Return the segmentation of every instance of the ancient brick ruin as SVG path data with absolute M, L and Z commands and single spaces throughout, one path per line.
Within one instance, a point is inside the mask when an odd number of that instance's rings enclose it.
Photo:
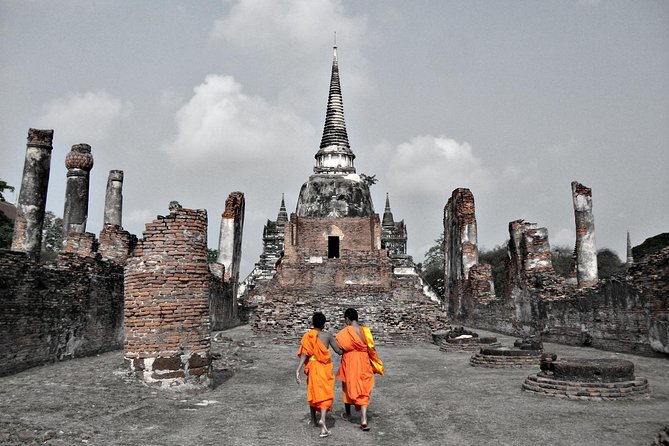
M 544 396 L 578 400 L 611 400 L 645 398 L 649 396 L 649 385 L 647 379 L 634 376 L 634 365 L 631 361 L 618 359 L 561 359 L 547 364 L 541 363 L 541 372 L 528 376 L 522 385 L 524 391 Z
M 344 309 L 354 306 L 379 343 L 410 343 L 429 340 L 452 322 L 514 335 L 531 334 L 548 341 L 644 354 L 669 353 L 669 248 L 644 258 L 632 259 L 628 234 L 628 256 L 625 274 L 598 281 L 591 189 L 577 182 L 571 183 L 575 220 L 575 281 L 558 276 L 552 265 L 548 230 L 523 220 L 510 221 L 505 286 L 499 298 L 495 294 L 490 266 L 479 262 L 474 196 L 468 188 L 454 190 L 443 211 L 446 296 L 443 301 L 423 282 L 407 252 L 407 229 L 403 220 L 395 221 L 388 193 L 382 218 L 374 210 L 368 178 L 357 173 L 345 125 L 337 59 L 335 50 L 324 129 L 313 172 L 300 190 L 294 213 L 288 214 L 283 195 L 276 220 L 268 220 L 263 233 L 263 252 L 253 272 L 241 283 L 239 277 L 246 198 L 242 192 L 232 192 L 227 198 L 221 222 L 216 262 L 207 265 L 207 212 L 171 204 L 169 213 L 147 224 L 142 240 L 122 229 L 123 170 L 111 170 L 107 180 L 103 227 L 99 235 L 86 231 L 93 156 L 88 144 L 76 144 L 66 157 L 67 179 L 64 213 L 64 246 L 55 261 L 39 263 L 54 130 L 30 129 L 11 250 L 0 250 L 0 376 L 49 362 L 123 348 L 129 370 L 146 383 L 174 389 L 205 388 L 212 383 L 211 331 L 226 329 L 248 320 L 256 332 L 293 344 L 308 329 L 313 311 L 323 311 L 330 321 L 329 330 L 341 329 Z M 475 344 L 488 350 L 471 360 L 480 366 L 536 365 L 538 354 L 511 354 L 490 338 Z M 527 387 L 550 389 L 549 378 L 537 375 Z M 447 348 L 466 351 L 474 342 L 448 342 Z M 584 391 L 601 393 L 588 383 Z
M 207 239 L 207 211 L 185 209 L 174 202 L 170 207 L 170 214 L 147 224 L 143 239 L 139 241 L 125 267 L 124 293 L 125 331 L 124 356 L 131 370 L 146 382 L 166 387 L 191 386 L 206 386 L 210 385 L 211 371 L 209 304 L 209 270 L 206 259 Z
M 487 301 L 493 299 L 495 294 L 490 265 L 479 265 L 478 258 L 477 225 L 476 221 L 474 197 L 470 190 L 465 188 L 459 188 L 454 190 L 444 209 L 444 243 L 445 273 L 444 277 L 445 289 L 444 297 L 446 309 L 451 317 L 459 318 L 467 314 L 468 302 L 463 299 L 468 295 L 473 300 Z
M 342 326 L 343 312 L 348 307 L 355 307 L 361 316 L 361 321 L 371 326 L 376 339 L 381 342 L 411 342 L 419 339 L 428 340 L 432 330 L 443 327 L 447 320 L 439 299 L 419 277 L 411 260 L 406 254 L 406 230 L 403 221 L 395 223 L 387 197 L 383 223 L 374 211 L 368 184 L 356 172 L 353 153 L 350 148 L 344 119 L 337 58 L 335 49 L 324 130 L 313 173 L 302 187 L 297 201 L 296 210 L 286 222 L 281 211 L 276 222 L 268 222 L 264 235 L 265 249 L 256 270 L 246 282 L 247 287 L 242 301 L 250 322 L 256 331 L 269 333 L 289 342 L 299 338 L 309 327 L 309 321 L 313 311 L 323 311 L 336 328 Z M 270 260 L 278 259 L 272 266 Z
M 598 279 L 598 274 L 596 250 L 595 237 L 594 218 L 592 212 L 592 191 L 593 190 L 575 181 L 571 183 L 576 229 L 576 242 L 575 249 L 577 262 L 576 263 L 577 278 L 579 287 L 587 287 L 596 284 Z
M 122 348 L 123 339 L 123 263 L 137 240 L 118 225 L 105 227 L 98 241 L 94 234 L 83 232 L 84 227 L 80 225 L 77 232 L 70 232 L 60 253 L 55 261 L 39 263 L 39 258 L 52 146 L 53 130 L 30 129 L 15 229 L 11 251 L 0 250 L 0 347 L 3 355 L 0 364 L 0 375 L 12 373 L 37 365 L 70 358 L 89 355 Z M 68 168 L 89 168 L 92 164 L 85 149 L 82 160 L 77 153 L 65 163 Z M 84 210 L 89 206 L 79 201 L 88 199 L 87 192 L 83 194 L 70 193 L 70 209 Z M 77 218 L 78 223 L 85 223 L 85 218 Z M 76 215 L 81 216 L 88 213 L 77 211 Z
M 216 261 L 210 265 L 211 270 L 221 283 L 217 284 L 215 280 L 211 280 L 212 296 L 210 300 L 210 313 L 212 330 L 220 330 L 232 327 L 239 323 L 237 295 L 239 283 L 239 268 L 242 252 L 242 240 L 245 205 L 245 200 L 242 192 L 233 192 L 228 197 L 225 204 L 225 210 L 221 217 L 218 255 Z
M 594 225 L 591 212 L 591 190 L 574 181 L 573 185 L 576 221 L 576 260 L 579 278 L 577 285 L 557 275 L 552 267 L 547 229 L 519 219 L 509 223 L 508 259 L 506 265 L 506 287 L 501 297 L 481 299 L 480 291 L 468 284 L 475 266 L 470 266 L 468 279 L 464 273 L 468 260 L 463 258 L 463 252 L 473 253 L 472 231 L 465 232 L 475 220 L 473 213 L 473 198 L 464 200 L 465 205 L 456 206 L 459 198 L 468 196 L 457 188 L 447 206 L 447 212 L 463 214 L 447 216 L 444 228 L 446 239 L 450 241 L 446 247 L 447 269 L 450 275 L 449 292 L 451 305 L 456 305 L 459 299 L 461 312 L 451 311 L 450 315 L 459 322 L 474 327 L 515 335 L 534 334 L 548 341 L 576 345 L 585 345 L 611 350 L 646 354 L 669 353 L 669 306 L 666 297 L 669 290 L 669 248 L 632 264 L 625 274 L 605 280 L 596 281 L 597 268 L 594 247 Z M 455 240 L 449 233 L 459 235 Z

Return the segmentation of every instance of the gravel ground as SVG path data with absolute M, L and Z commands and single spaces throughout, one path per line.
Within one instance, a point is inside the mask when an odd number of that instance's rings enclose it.
M 524 378 L 539 369 L 485 369 L 471 367 L 468 362 L 471 353 L 441 353 L 436 345 L 425 343 L 409 347 L 379 346 L 378 351 L 386 366 L 387 374 L 377 379 L 370 406 L 370 432 L 363 432 L 358 428 L 359 416 L 349 422 L 341 419 L 340 382 L 336 387 L 336 401 L 327 423 L 333 434 L 327 439 L 318 439 L 318 430 L 308 424 L 309 419 L 305 387 L 294 383 L 297 346 L 280 345 L 254 335 L 248 326 L 216 333 L 212 349 L 222 355 L 215 362 L 214 390 L 198 392 L 171 392 L 148 387 L 129 377 L 123 367 L 122 352 L 115 352 L 43 366 L 0 379 L 0 444 L 97 445 L 300 445 L 308 444 L 405 445 L 651 445 L 658 431 L 669 424 L 669 359 L 644 357 L 545 343 L 545 349 L 564 357 L 631 359 L 635 363 L 637 376 L 647 377 L 651 387 L 651 398 L 629 401 L 573 401 L 537 396 L 519 390 Z M 504 345 L 512 345 L 513 338 L 496 335 Z M 481 335 L 491 334 L 477 329 Z

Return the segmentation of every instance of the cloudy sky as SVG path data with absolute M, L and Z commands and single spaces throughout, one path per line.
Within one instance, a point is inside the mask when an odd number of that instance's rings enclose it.
M 246 200 L 242 274 L 250 272 L 261 251 L 262 228 L 267 218 L 275 219 L 283 192 L 289 212 L 294 210 L 299 189 L 311 173 L 323 126 L 332 58 L 333 35 L 336 30 L 345 117 L 358 172 L 378 176 L 372 191 L 376 211 L 382 213 L 387 191 L 396 219 L 405 219 L 409 233 L 409 252 L 418 262 L 442 230 L 443 207 L 455 187 L 469 187 L 476 198 L 479 244 L 490 249 L 508 239 L 507 222 L 522 218 L 548 228 L 552 245 L 574 245 L 574 223 L 570 184 L 575 179 L 592 188 L 598 247 L 610 247 L 623 256 L 628 228 L 634 245 L 669 228 L 669 3 L 662 1 L 404 1 L 268 0 L 246 1 L 0 1 L 0 177 L 18 188 L 8 199 L 18 197 L 28 127 L 56 129 L 47 209 L 62 215 L 65 184 L 64 157 L 74 143 L 90 143 L 94 157 L 88 230 L 99 234 L 102 223 L 105 187 L 109 169 L 124 169 L 124 228 L 141 236 L 145 223 L 166 212 L 171 199 L 187 207 L 209 210 L 209 247 L 217 247 L 221 212 L 229 192 L 243 190 Z

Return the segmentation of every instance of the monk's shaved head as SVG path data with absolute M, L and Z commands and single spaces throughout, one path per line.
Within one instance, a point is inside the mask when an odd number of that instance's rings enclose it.
M 323 329 L 326 321 L 326 318 L 324 314 L 320 312 L 315 312 L 312 318 L 312 322 L 314 327 L 319 329 Z
M 358 314 L 356 310 L 352 308 L 349 308 L 345 310 L 344 317 L 350 320 L 351 321 L 357 321 L 358 319 Z

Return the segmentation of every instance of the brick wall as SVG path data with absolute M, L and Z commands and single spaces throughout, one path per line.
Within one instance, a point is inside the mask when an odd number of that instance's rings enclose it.
M 433 330 L 443 328 L 447 322 L 446 312 L 441 309 L 440 305 L 423 294 L 422 284 L 417 276 L 399 280 L 391 274 L 392 268 L 384 251 L 349 252 L 340 259 L 324 259 L 323 263 L 287 262 L 271 281 L 258 285 L 244 302 L 250 315 L 250 323 L 255 330 L 275 335 L 277 340 L 295 343 L 309 328 L 309 321 L 314 311 L 322 311 L 329 320 L 327 330 L 336 331 L 343 328 L 343 313 L 346 308 L 353 307 L 359 312 L 361 324 L 369 324 L 378 343 L 411 343 L 417 341 L 429 341 Z
M 117 263 L 123 265 L 127 259 L 130 253 L 134 248 L 137 242 L 137 237 L 124 230 L 119 225 L 105 224 L 100 234 L 98 250 L 103 260 L 109 260 Z
M 0 250 L 0 375 L 10 374 L 32 367 L 55 361 L 90 355 L 121 348 L 123 336 L 123 268 L 113 263 L 78 257 L 74 254 L 61 256 L 57 262 L 38 264 L 31 260 L 23 253 Z
M 182 209 L 177 203 L 168 216 L 160 217 L 146 225 L 144 236 L 138 243 L 125 268 L 125 336 L 124 353 L 128 366 L 146 382 L 168 387 L 187 385 L 206 386 L 210 384 L 211 371 L 209 301 L 208 303 L 210 273 L 206 260 L 207 236 L 207 214 L 205 210 Z
M 297 245 L 303 250 L 309 250 L 311 255 L 328 256 L 328 235 L 340 236 L 340 250 L 359 251 L 368 251 L 379 248 L 381 228 L 378 213 L 371 217 L 349 217 L 345 218 L 329 217 L 296 217 L 292 215 L 289 225 L 294 228 L 288 229 L 287 238 L 290 242 L 284 248 L 287 253 L 293 246 Z
M 545 341 L 576 345 L 585 345 L 607 350 L 645 354 L 669 353 L 669 247 L 659 253 L 646 257 L 634 265 L 627 274 L 599 281 L 596 286 L 580 290 L 557 279 L 551 274 L 534 274 L 524 277 L 524 283 L 513 286 L 509 294 L 503 298 L 487 302 L 468 301 L 471 310 L 463 322 L 473 327 L 517 335 L 525 333 L 541 335 Z

